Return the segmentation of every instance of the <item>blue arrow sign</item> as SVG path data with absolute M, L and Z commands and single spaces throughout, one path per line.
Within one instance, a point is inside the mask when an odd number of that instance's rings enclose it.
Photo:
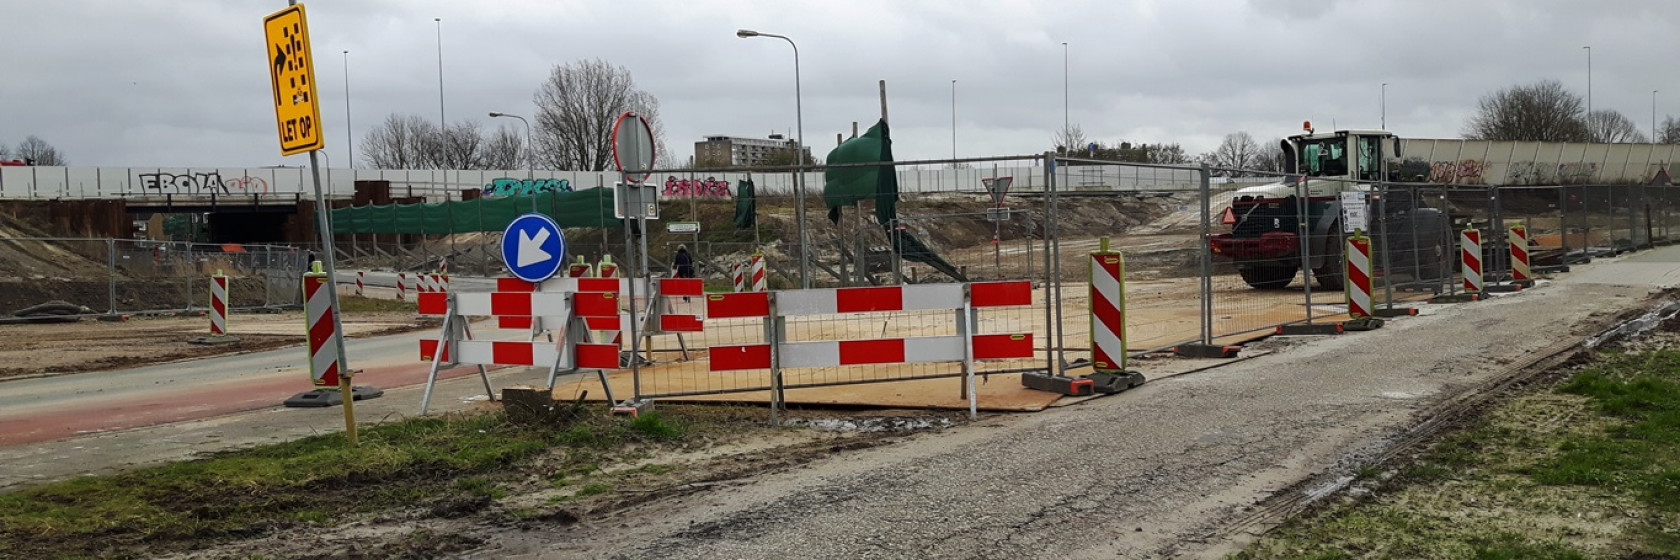
M 561 230 L 550 217 L 537 213 L 528 213 L 515 218 L 504 231 L 501 248 L 502 259 L 512 275 L 528 282 L 539 283 L 555 275 L 564 264 L 565 244 Z

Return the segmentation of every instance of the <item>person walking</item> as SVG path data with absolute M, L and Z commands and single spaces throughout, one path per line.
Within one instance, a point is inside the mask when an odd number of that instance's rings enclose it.
M 674 256 L 673 261 L 676 278 L 696 278 L 695 268 L 692 257 L 687 250 L 685 245 L 679 245 Z

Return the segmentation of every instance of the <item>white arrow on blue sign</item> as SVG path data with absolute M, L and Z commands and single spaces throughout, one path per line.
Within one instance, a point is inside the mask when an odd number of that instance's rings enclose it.
M 502 259 L 512 275 L 527 282 L 538 283 L 548 279 L 555 275 L 563 265 L 565 256 L 565 244 L 562 231 L 550 217 L 537 213 L 528 213 L 515 218 L 504 231 L 501 248 Z

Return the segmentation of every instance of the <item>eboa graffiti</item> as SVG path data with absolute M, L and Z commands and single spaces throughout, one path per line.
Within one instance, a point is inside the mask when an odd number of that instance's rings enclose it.
M 702 180 L 679 179 L 674 176 L 668 176 L 661 196 L 670 197 L 732 197 L 729 182 L 717 180 L 712 176 Z
M 488 196 L 524 195 L 552 192 L 571 192 L 573 188 L 567 179 L 527 179 L 497 178 L 483 188 L 483 195 Z

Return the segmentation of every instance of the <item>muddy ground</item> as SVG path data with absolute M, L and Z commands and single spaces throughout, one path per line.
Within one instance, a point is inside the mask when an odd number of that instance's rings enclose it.
M 0 325 L 0 380 L 26 376 L 97 371 L 153 365 L 174 361 L 300 345 L 305 342 L 304 316 L 300 310 L 267 314 L 235 314 L 229 317 L 229 331 L 240 340 L 229 344 L 200 345 L 188 341 L 208 334 L 208 318 L 203 316 L 171 317 L 135 316 L 124 322 L 103 322 L 91 320 L 69 323 Z M 412 312 L 368 312 L 343 315 L 344 329 L 350 337 L 358 337 L 405 332 L 430 326 L 433 321 L 417 318 Z

